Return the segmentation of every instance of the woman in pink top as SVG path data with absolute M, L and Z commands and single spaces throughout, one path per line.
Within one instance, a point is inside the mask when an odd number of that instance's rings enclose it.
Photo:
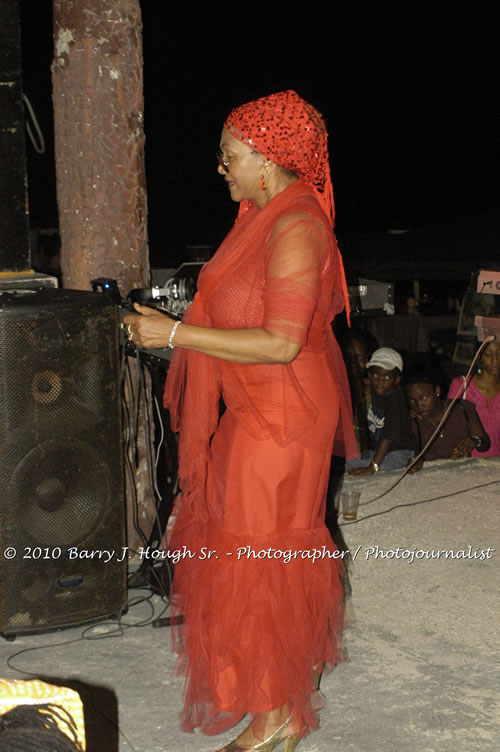
M 452 398 L 459 392 L 461 397 L 474 403 L 484 428 L 490 437 L 491 445 L 489 450 L 480 454 L 475 450 L 471 451 L 473 456 L 500 456 L 500 342 L 490 342 L 483 352 L 476 374 L 466 381 L 464 376 L 455 378 L 452 382 L 448 394 L 448 398 Z

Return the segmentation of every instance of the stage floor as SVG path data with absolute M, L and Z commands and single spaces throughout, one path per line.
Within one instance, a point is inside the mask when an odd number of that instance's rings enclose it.
M 300 743 L 300 752 L 394 752 L 496 752 L 500 747 L 499 607 L 500 493 L 500 458 L 428 464 L 425 470 L 407 478 L 381 499 L 366 504 L 389 487 L 399 475 L 395 472 L 362 478 L 345 478 L 344 487 L 361 490 L 361 507 L 357 522 L 342 525 L 343 536 L 354 559 L 351 572 L 352 596 L 349 606 L 351 624 L 345 635 L 348 659 L 323 680 L 322 689 L 327 704 L 321 715 L 320 730 Z M 0 677 L 30 679 L 19 671 L 81 689 L 88 718 L 88 751 L 96 752 L 212 752 L 239 732 L 213 738 L 179 732 L 177 716 L 181 706 L 182 679 L 172 676 L 175 659 L 170 646 L 169 631 L 139 624 L 152 618 L 148 601 L 131 607 L 122 622 L 131 626 L 118 635 L 116 625 L 101 623 L 89 629 L 83 626 L 41 635 L 19 637 L 13 642 L 0 641 Z M 158 595 L 152 601 L 157 616 L 163 607 Z M 129 593 L 131 602 L 142 593 L 134 590 Z

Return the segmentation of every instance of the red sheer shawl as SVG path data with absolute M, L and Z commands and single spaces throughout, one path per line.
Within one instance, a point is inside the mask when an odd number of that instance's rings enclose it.
M 312 260 L 307 268 L 278 271 L 267 277 L 264 295 L 264 328 L 279 336 L 314 350 L 316 346 L 326 348 L 329 355 L 331 370 L 337 385 L 340 415 L 333 451 L 335 455 L 351 457 L 358 453 L 354 435 L 350 395 L 344 362 L 330 325 L 335 315 L 349 305 L 342 261 L 330 223 L 317 201 L 311 188 L 298 180 L 275 197 L 260 211 L 255 205 L 237 221 L 210 262 L 205 265 L 199 276 L 197 294 L 182 320 L 186 323 L 209 327 L 214 325 L 207 309 L 208 303 L 239 266 L 248 265 L 249 255 L 266 253 L 280 220 L 292 212 L 295 217 L 305 217 L 309 224 L 313 221 L 327 237 L 328 263 L 334 266 L 336 284 L 330 295 L 329 319 L 325 324 L 320 342 L 311 341 L 306 328 L 293 324 L 310 305 L 310 277 L 317 268 L 317 259 Z M 238 400 L 242 415 L 249 415 L 248 431 L 256 426 L 283 447 L 296 440 L 314 423 L 317 412 L 313 404 L 306 410 L 309 401 L 294 373 L 293 364 L 266 366 L 273 370 L 274 394 L 283 395 L 280 416 L 266 410 L 265 395 L 246 390 L 244 380 L 240 378 L 241 369 L 253 367 L 218 359 L 193 350 L 175 349 L 168 372 L 164 403 L 170 410 L 173 430 L 180 431 L 179 446 L 179 468 L 184 508 L 188 507 L 195 516 L 206 522 L 210 517 L 204 493 L 210 442 L 218 422 L 221 391 L 221 367 L 239 389 Z M 238 321 L 236 328 L 253 327 L 256 323 L 250 312 L 247 321 Z M 299 406 L 302 419 L 289 421 L 288 417 L 295 406 Z M 263 285 L 258 273 L 251 284 Z M 288 225 L 287 231 L 293 232 L 293 226 Z M 279 315 L 272 314 L 278 308 Z

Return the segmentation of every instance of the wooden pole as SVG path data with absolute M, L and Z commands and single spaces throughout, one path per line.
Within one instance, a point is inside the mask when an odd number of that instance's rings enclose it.
M 54 57 L 52 68 L 57 186 L 61 243 L 61 263 L 64 287 L 89 289 L 91 279 L 104 276 L 116 279 L 123 296 L 133 287 L 145 287 L 149 284 L 144 156 L 142 55 L 142 24 L 139 0 L 54 0 Z
M 100 277 L 116 279 L 123 298 L 132 287 L 148 287 L 150 274 L 147 241 L 147 216 L 144 150 L 142 57 L 142 23 L 139 0 L 54 0 L 54 55 L 52 70 L 57 188 L 61 242 L 61 265 L 64 288 L 89 289 L 91 280 Z M 151 437 L 142 414 L 138 420 L 135 444 L 128 454 L 134 473 L 133 484 L 128 483 L 128 543 L 133 550 L 142 542 L 134 523 L 136 516 L 142 530 L 148 535 L 154 518 L 154 497 L 148 465 Z

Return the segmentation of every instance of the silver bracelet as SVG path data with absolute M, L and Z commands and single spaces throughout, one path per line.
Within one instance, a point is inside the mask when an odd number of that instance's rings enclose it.
M 181 321 L 176 321 L 176 322 L 172 328 L 168 341 L 168 343 L 167 347 L 170 349 L 174 349 L 174 347 L 173 340 L 177 329 L 181 323 Z

